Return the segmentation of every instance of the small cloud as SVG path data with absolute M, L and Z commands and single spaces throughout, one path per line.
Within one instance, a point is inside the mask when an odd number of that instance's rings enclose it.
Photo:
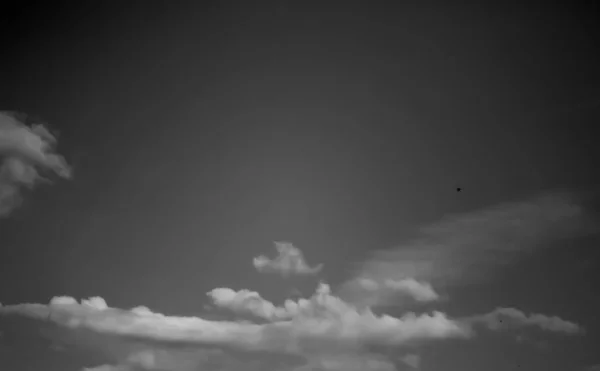
M 409 354 L 400 358 L 401 361 L 405 364 L 409 366 L 414 369 L 418 369 L 420 366 L 421 359 L 419 355 L 415 354 Z
M 21 203 L 21 188 L 31 189 L 40 182 L 48 180 L 41 174 L 53 174 L 62 178 L 70 178 L 71 170 L 62 156 L 55 153 L 54 148 L 57 139 L 41 124 L 28 126 L 10 114 L 0 111 L 0 217 L 4 217 L 10 214 Z
M 397 370 L 394 364 L 385 357 L 373 354 L 343 354 L 339 355 L 325 355 L 313 357 L 304 365 L 293 370 L 294 371 L 381 371 L 395 371 Z
M 276 307 L 275 305 L 261 297 L 259 293 L 247 290 L 243 290 L 235 291 L 229 288 L 217 288 L 210 291 L 207 295 L 210 296 L 213 302 L 216 306 L 230 310 L 238 314 L 250 314 L 256 317 L 271 321 L 279 320 L 289 318 L 289 313 L 283 308 Z
M 440 299 L 440 295 L 434 290 L 431 284 L 411 278 L 391 279 L 378 280 L 365 277 L 359 277 L 352 281 L 346 282 L 340 293 L 341 296 L 358 306 L 373 307 L 392 304 L 395 306 L 402 304 L 400 298 L 410 298 L 415 301 L 420 303 L 424 303 L 436 301 Z
M 92 367 L 88 368 L 88 367 L 83 368 L 82 371 L 126 371 L 130 370 L 130 368 L 125 366 L 113 365 L 100 365 L 102 366 Z
M 551 345 L 547 339 L 537 339 L 532 336 L 524 334 L 525 333 L 520 333 L 515 337 L 515 341 L 519 344 L 527 345 L 531 346 L 535 349 L 542 351 L 546 351 L 546 350 L 550 349 Z
M 359 277 L 356 281 L 356 282 L 361 288 L 370 292 L 376 291 L 376 290 L 380 289 L 381 285 L 377 282 L 371 279 L 363 277 Z
M 393 290 L 396 292 L 401 292 L 406 294 L 412 297 L 416 300 L 420 302 L 427 302 L 434 301 L 439 299 L 439 295 L 435 292 L 430 284 L 418 281 L 409 277 L 408 279 L 395 280 L 387 279 L 384 282 L 385 287 Z
M 286 277 L 293 275 L 314 275 L 318 273 L 322 270 L 323 266 L 322 264 L 312 267 L 307 264 L 304 258 L 303 252 L 290 243 L 286 242 L 275 242 L 275 246 L 278 253 L 277 257 L 271 259 L 263 255 L 254 258 L 253 263 L 255 267 L 259 272 L 266 273 L 276 273 Z
M 476 325 L 482 325 L 493 331 L 497 331 L 524 327 L 529 326 L 537 327 L 542 330 L 550 332 L 564 333 L 569 335 L 580 334 L 584 332 L 583 328 L 579 325 L 573 322 L 562 319 L 556 316 L 549 316 L 542 314 L 533 314 L 527 315 L 523 312 L 517 309 L 511 308 L 498 308 L 493 311 L 486 314 L 470 317 L 467 321 Z

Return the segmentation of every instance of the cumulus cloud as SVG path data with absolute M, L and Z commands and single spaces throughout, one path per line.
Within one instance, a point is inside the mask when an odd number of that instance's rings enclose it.
M 302 251 L 297 248 L 292 244 L 288 242 L 275 242 L 275 247 L 278 253 L 277 257 L 271 259 L 263 255 L 254 258 L 253 263 L 255 267 L 259 272 L 266 273 L 276 273 L 285 277 L 293 275 L 313 275 L 319 273 L 323 267 L 322 263 L 311 268 L 306 262 Z
M 0 217 L 6 216 L 21 203 L 21 188 L 32 188 L 41 181 L 48 181 L 42 174 L 47 175 L 53 174 L 59 177 L 70 178 L 71 171 L 63 157 L 54 152 L 56 139 L 42 124 L 36 124 L 29 126 L 18 120 L 15 116 L 5 112 L 0 112 Z
M 542 314 L 532 314 L 528 315 L 518 309 L 510 308 L 498 308 L 493 311 L 486 314 L 470 317 L 467 321 L 474 325 L 482 325 L 491 330 L 497 331 L 525 327 L 536 327 L 544 331 L 562 333 L 571 335 L 584 333 L 584 330 L 580 325 L 573 322 L 562 319 L 556 316 L 549 316 Z
M 390 298 L 388 287 L 384 283 L 390 280 L 415 288 L 414 282 L 427 283 L 439 288 L 480 281 L 488 277 L 494 272 L 494 268 L 510 263 L 522 256 L 546 245 L 550 241 L 558 238 L 571 237 L 588 232 L 588 217 L 576 196 L 563 192 L 545 193 L 520 202 L 507 203 L 465 214 L 449 216 L 436 223 L 420 229 L 416 237 L 394 248 L 376 251 L 364 262 L 360 264 L 353 278 L 347 281 L 341 295 L 345 298 L 368 305 L 389 304 Z M 430 292 L 421 299 L 432 299 L 436 296 Z

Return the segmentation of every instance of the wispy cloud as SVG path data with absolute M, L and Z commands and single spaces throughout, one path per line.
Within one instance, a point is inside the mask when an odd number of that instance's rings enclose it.
M 555 239 L 577 235 L 588 231 L 587 215 L 575 196 L 564 192 L 556 192 L 543 194 L 524 201 L 507 203 L 466 214 L 449 216 L 436 223 L 420 229 L 417 237 L 390 249 L 375 251 L 368 260 L 360 264 L 354 277 L 346 282 L 342 291 L 344 297 L 359 301 L 368 299 L 367 305 L 390 304 L 391 297 L 385 283 L 391 281 L 408 283 L 414 281 L 433 285 L 438 288 L 476 282 L 490 277 L 494 270 L 544 246 Z M 365 282 L 376 282 L 376 285 L 364 285 Z M 432 294 L 422 298 L 435 298 Z
M 549 316 L 542 314 L 526 314 L 518 309 L 510 308 L 498 308 L 493 311 L 486 314 L 469 317 L 466 321 L 474 325 L 482 325 L 491 330 L 498 331 L 526 327 L 536 327 L 544 331 L 561 333 L 573 335 L 576 334 L 582 334 L 584 331 L 580 325 L 573 322 L 562 319 L 556 316 Z
M 57 139 L 41 124 L 36 124 L 29 126 L 20 121 L 13 115 L 0 111 L 0 217 L 5 217 L 21 203 L 21 188 L 32 188 L 41 181 L 47 180 L 40 171 L 47 175 L 52 174 L 66 179 L 71 176 L 71 171 L 63 157 L 54 152 L 54 147 Z
M 289 242 L 275 242 L 275 247 L 277 251 L 278 255 L 272 259 L 262 255 L 254 258 L 253 263 L 255 267 L 259 272 L 266 273 L 276 273 L 285 277 L 293 275 L 313 275 L 319 273 L 323 267 L 322 263 L 311 268 L 306 262 L 302 251 Z

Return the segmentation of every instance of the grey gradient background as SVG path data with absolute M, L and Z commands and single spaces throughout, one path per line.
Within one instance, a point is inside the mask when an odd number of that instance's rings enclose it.
M 111 306 L 128 308 L 142 304 L 164 314 L 199 315 L 206 301 L 205 293 L 218 286 L 254 289 L 275 302 L 287 297 L 290 289 L 274 278 L 255 274 L 252 257 L 271 252 L 273 240 L 289 240 L 302 249 L 310 263 L 324 263 L 324 277 L 334 285 L 346 279 L 353 263 L 365 258 L 371 250 L 394 245 L 413 229 L 450 213 L 465 212 L 556 188 L 595 189 L 599 184 L 596 158 L 600 158 L 595 130 L 600 114 L 600 39 L 593 23 L 597 9 L 562 7 L 501 8 L 414 6 L 387 8 L 323 5 L 283 1 L 259 6 L 212 2 L 151 5 L 140 1 L 112 7 L 98 3 L 41 6 L 14 4 L 0 15 L 3 48 L 0 63 L 0 108 L 41 115 L 59 134 L 59 150 L 73 166 L 74 180 L 34 191 L 11 217 L 0 221 L 0 303 L 47 302 L 54 295 L 103 296 Z M 599 319 L 597 240 L 590 237 L 525 261 L 487 287 L 466 287 L 444 306 L 449 313 L 458 315 L 508 303 L 526 310 L 535 309 L 578 321 L 591 330 L 582 338 L 553 340 L 553 350 L 523 346 L 492 336 L 471 343 L 445 342 L 423 353 L 423 370 L 581 370 L 597 362 Z M 14 370 L 77 370 L 77 362 L 39 347 Z M 307 294 L 315 282 L 304 280 L 295 285 Z

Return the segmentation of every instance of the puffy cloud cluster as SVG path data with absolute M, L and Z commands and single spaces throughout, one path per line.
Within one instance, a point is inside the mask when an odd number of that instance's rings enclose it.
M 315 307 L 315 303 L 326 299 L 330 303 L 343 303 L 344 308 L 348 310 L 349 304 L 344 303 L 340 299 L 330 295 L 330 287 L 325 284 L 320 284 L 317 290 L 317 294 L 310 301 L 301 297 L 298 301 L 287 299 L 282 306 L 277 306 L 265 299 L 257 292 L 244 289 L 238 291 L 228 288 L 215 288 L 207 294 L 216 306 L 228 309 L 238 314 L 249 315 L 270 321 L 289 319 L 297 316 L 310 309 Z M 395 280 L 385 280 L 382 284 L 366 278 L 362 278 L 357 282 L 368 291 L 379 291 L 385 288 L 389 291 L 390 295 L 401 294 L 409 296 L 419 302 L 427 302 L 437 300 L 439 296 L 430 284 L 419 282 L 413 279 Z
M 288 242 L 275 242 L 275 247 L 278 253 L 277 257 L 271 259 L 263 255 L 254 258 L 253 263 L 255 267 L 259 272 L 266 273 L 275 273 L 287 277 L 293 275 L 314 275 L 322 271 L 323 265 L 321 264 L 311 267 L 306 263 L 302 251 L 297 248 L 292 244 Z
M 18 120 L 15 116 L 5 112 L 0 112 L 0 217 L 8 216 L 21 202 L 21 191 L 23 187 L 31 189 L 41 181 L 47 181 L 46 176 L 52 174 L 62 178 L 67 178 L 71 177 L 71 171 L 64 158 L 53 151 L 57 140 L 42 124 L 36 124 L 29 126 Z
M 470 333 L 467 328 L 456 322 L 449 319 L 443 314 L 439 312 L 428 314 L 417 315 L 410 313 L 398 318 L 387 315 L 376 316 L 369 308 L 361 310 L 331 294 L 329 285 L 321 283 L 312 297 L 308 299 L 286 300 L 283 306 L 279 307 L 261 297 L 257 293 L 244 290 L 236 292 L 229 289 L 216 289 L 209 293 L 216 305 L 232 310 L 238 313 L 250 313 L 258 317 L 272 321 L 290 319 L 289 323 L 295 334 L 311 337 L 316 341 L 326 338 L 336 341 L 363 342 L 387 345 L 401 345 L 414 340 L 468 336 Z

